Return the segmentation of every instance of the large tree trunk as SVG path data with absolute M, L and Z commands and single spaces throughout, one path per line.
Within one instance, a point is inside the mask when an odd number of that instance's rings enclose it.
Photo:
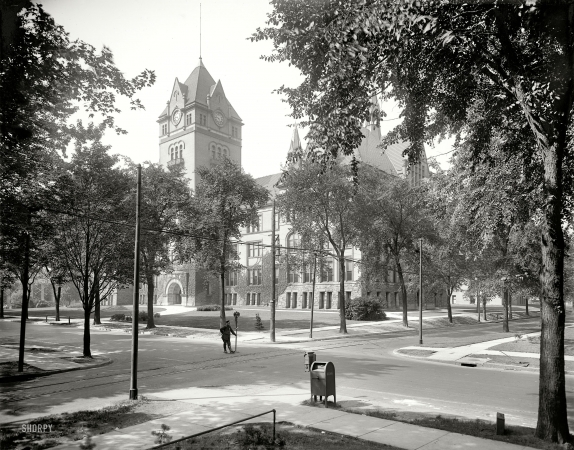
M 339 304 L 340 324 L 340 328 L 339 333 L 347 334 L 346 320 L 345 313 L 345 268 L 344 252 L 343 249 L 340 253 L 339 264 Z
M 4 318 L 4 287 L 0 286 L 0 318 Z
M 26 321 L 28 317 L 29 283 L 30 244 L 30 237 L 29 230 L 25 230 L 24 263 L 24 267 L 23 267 L 21 280 L 22 286 L 22 304 L 21 319 L 20 336 L 19 349 L 18 372 L 23 372 L 26 325 Z M 28 229 L 31 224 L 31 215 L 28 210 L 27 221 Z
M 543 266 L 541 274 L 542 295 L 541 310 L 542 327 L 541 334 L 540 357 L 539 402 L 536 436 L 553 442 L 564 443 L 569 441 L 569 429 L 567 419 L 564 362 L 564 338 L 565 318 L 563 286 L 564 240 L 561 221 L 562 209 L 562 164 L 566 141 L 565 137 L 561 144 L 543 150 L 546 207 L 544 220 L 542 224 L 542 260 Z
M 156 328 L 153 315 L 154 313 L 153 307 L 154 293 L 154 276 L 151 271 L 147 271 L 146 275 L 147 289 L 147 295 L 148 299 L 147 306 L 147 312 L 148 316 L 146 329 Z
M 408 328 L 407 301 L 407 292 L 401 267 L 400 262 L 398 258 L 396 258 L 395 261 L 396 266 L 399 277 L 399 280 L 401 287 L 402 306 L 403 312 L 403 326 Z
M 100 315 L 100 289 L 99 280 L 97 277 L 95 280 L 96 287 L 95 285 L 95 295 L 94 316 L 94 325 L 99 325 L 101 324 Z
M 220 303 L 221 307 L 220 314 L 220 328 L 224 327 L 226 323 L 225 304 L 225 269 L 223 265 L 222 265 L 220 273 Z
M 83 346 L 83 356 L 92 358 L 90 347 L 90 321 L 91 305 L 89 301 L 84 307 L 84 323 Z M 136 321 L 136 318 L 131 319 Z
M 503 332 L 509 332 L 508 313 L 508 297 L 509 293 L 507 288 L 508 287 L 504 286 L 503 291 L 503 311 L 504 315 L 503 320 Z
M 55 301 L 56 321 L 60 321 L 60 308 L 61 288 L 61 284 L 59 284 L 57 290 Z
M 449 323 L 453 323 L 452 314 L 451 300 L 452 294 L 452 290 L 449 285 L 449 287 L 447 289 L 447 313 L 449 321 Z

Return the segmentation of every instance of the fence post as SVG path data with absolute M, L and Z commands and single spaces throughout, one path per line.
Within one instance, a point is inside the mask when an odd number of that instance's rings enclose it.
M 273 441 L 272 441 L 274 446 L 275 445 L 276 427 L 276 411 L 277 410 L 273 409 Z

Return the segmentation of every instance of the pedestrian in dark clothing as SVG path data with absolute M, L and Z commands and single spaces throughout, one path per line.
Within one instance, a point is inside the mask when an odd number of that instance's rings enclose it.
M 231 350 L 230 339 L 231 332 L 233 335 L 237 335 L 236 334 L 231 327 L 230 323 L 228 319 L 225 326 L 220 329 L 220 332 L 222 336 L 224 352 L 227 353 L 227 348 L 229 348 L 229 353 L 233 353 L 235 352 Z

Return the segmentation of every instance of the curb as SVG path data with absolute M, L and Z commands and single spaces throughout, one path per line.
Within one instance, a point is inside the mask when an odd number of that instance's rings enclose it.
M 74 371 L 91 369 L 106 366 L 111 364 L 115 361 L 110 358 L 104 357 L 106 360 L 96 364 L 74 368 L 63 369 L 57 370 L 48 370 L 41 372 L 25 374 L 8 376 L 4 377 L 0 377 L 0 383 L 6 383 L 16 381 L 22 381 L 45 376 Z

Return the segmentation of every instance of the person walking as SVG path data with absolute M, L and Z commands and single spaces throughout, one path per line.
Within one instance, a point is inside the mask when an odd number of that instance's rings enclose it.
M 231 332 L 233 335 L 237 335 L 236 334 L 233 330 L 230 325 L 230 321 L 228 319 L 225 326 L 220 329 L 220 332 L 222 336 L 223 343 L 224 353 L 228 353 L 226 348 L 229 348 L 229 353 L 233 353 L 235 352 L 231 350 L 230 338 Z

